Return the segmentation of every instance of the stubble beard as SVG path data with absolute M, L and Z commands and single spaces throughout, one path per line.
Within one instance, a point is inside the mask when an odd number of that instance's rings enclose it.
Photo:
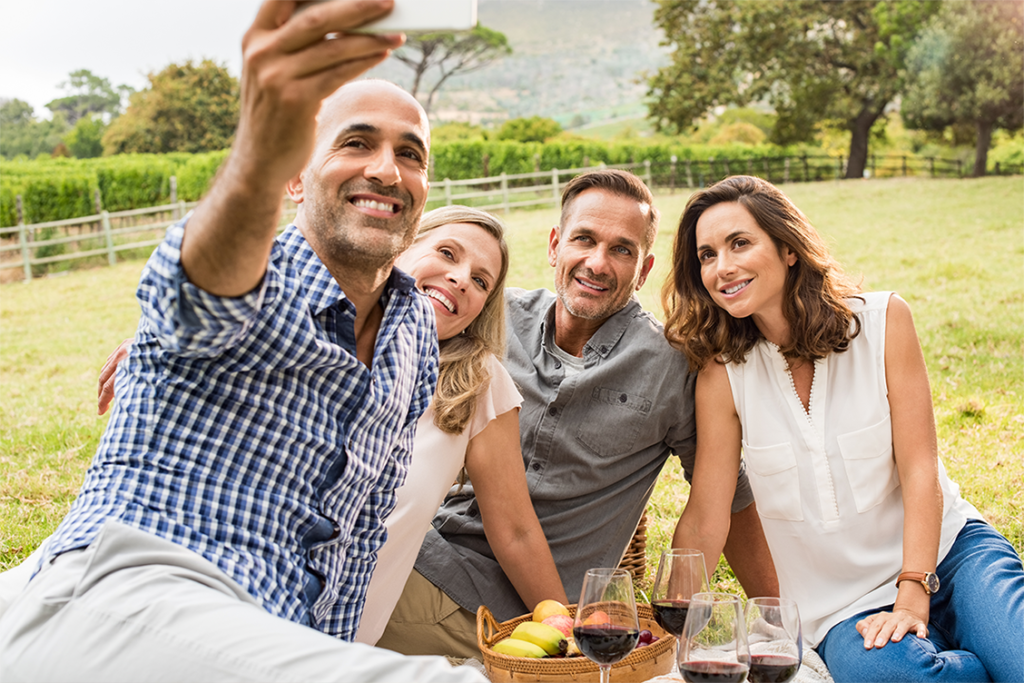
M 418 228 L 420 216 L 415 209 L 412 197 L 406 192 L 372 183 L 351 181 L 344 184 L 334 193 L 317 180 L 312 179 L 306 184 L 312 191 L 304 202 L 305 228 L 315 240 L 321 258 L 346 267 L 363 270 L 375 270 L 391 266 L 396 258 L 412 244 Z M 404 216 L 388 219 L 378 218 L 360 213 L 345 197 L 361 191 L 395 199 L 402 203 Z
M 629 300 L 628 294 L 620 300 L 616 299 L 602 304 L 592 300 L 585 294 L 577 294 L 574 298 L 569 291 L 570 283 L 574 282 L 577 275 L 584 277 L 612 290 L 616 289 L 616 282 L 613 280 L 609 282 L 604 278 L 598 278 L 590 272 L 579 269 L 574 269 L 569 273 L 567 278 L 559 280 L 556 285 L 556 292 L 559 300 L 566 311 L 574 317 L 585 320 L 605 320 L 624 308 Z

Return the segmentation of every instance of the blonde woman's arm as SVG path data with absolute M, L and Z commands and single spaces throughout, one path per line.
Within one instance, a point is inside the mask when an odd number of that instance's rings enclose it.
M 938 478 L 938 450 L 931 396 L 925 363 L 909 307 L 903 299 L 894 295 L 889 300 L 886 318 L 885 351 L 885 371 L 891 415 L 894 455 L 901 485 L 904 510 L 903 557 L 902 571 L 935 572 L 941 530 L 942 496 Z M 907 633 L 914 633 L 919 637 L 927 637 L 931 598 L 918 581 L 902 581 L 893 611 L 879 613 L 858 622 L 857 627 L 864 640 L 864 648 L 882 647 L 889 641 L 899 642 Z
M 534 510 L 527 486 L 520 447 L 518 408 L 499 415 L 469 442 L 466 454 L 466 468 L 477 499 L 486 536 L 498 562 L 528 608 L 532 610 L 543 599 L 554 599 L 564 603 L 568 601 L 542 529 Z
M 696 457 L 689 499 L 674 532 L 672 547 L 700 549 L 703 553 L 709 579 L 714 572 L 730 531 L 731 509 L 740 463 L 741 427 L 735 408 L 725 366 L 712 361 L 698 375 L 695 393 L 696 432 L 697 436 Z

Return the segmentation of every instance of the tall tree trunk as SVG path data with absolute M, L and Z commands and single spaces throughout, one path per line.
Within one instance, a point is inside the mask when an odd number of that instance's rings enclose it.
M 994 126 L 991 121 L 987 121 L 977 120 L 977 137 L 976 152 L 973 177 L 981 177 L 986 175 L 987 167 L 987 153 L 990 146 Z
M 851 127 L 851 139 L 847 169 L 845 177 L 849 179 L 862 178 L 867 164 L 869 134 L 872 126 L 880 115 L 882 108 L 876 110 L 866 104 L 853 121 Z

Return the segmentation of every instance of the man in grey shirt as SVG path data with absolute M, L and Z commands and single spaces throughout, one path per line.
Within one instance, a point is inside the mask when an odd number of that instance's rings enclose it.
M 604 169 L 574 178 L 563 191 L 560 225 L 551 230 L 548 261 L 555 269 L 556 295 L 547 290 L 506 290 L 509 336 L 505 365 L 525 398 L 520 412 L 521 443 L 530 494 L 570 601 L 577 600 L 587 568 L 616 566 L 630 541 L 662 467 L 672 452 L 679 457 L 689 480 L 695 453 L 694 382 L 684 356 L 668 345 L 661 325 L 634 297 L 651 271 L 658 218 L 650 191 L 634 174 Z M 423 543 L 413 572 L 379 646 L 410 654 L 446 654 L 459 657 L 479 656 L 475 635 L 475 611 L 483 603 L 502 621 L 530 611 L 500 568 L 486 539 L 471 482 L 446 499 Z M 778 583 L 745 475 L 741 470 L 733 505 L 733 524 L 725 554 L 748 595 L 778 595 Z

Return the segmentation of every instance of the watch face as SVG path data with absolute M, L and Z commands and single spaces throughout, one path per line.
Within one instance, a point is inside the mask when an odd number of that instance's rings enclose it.
M 935 594 L 939 589 L 940 583 L 938 577 L 933 573 L 926 573 L 925 578 L 925 582 L 927 586 L 929 594 Z

